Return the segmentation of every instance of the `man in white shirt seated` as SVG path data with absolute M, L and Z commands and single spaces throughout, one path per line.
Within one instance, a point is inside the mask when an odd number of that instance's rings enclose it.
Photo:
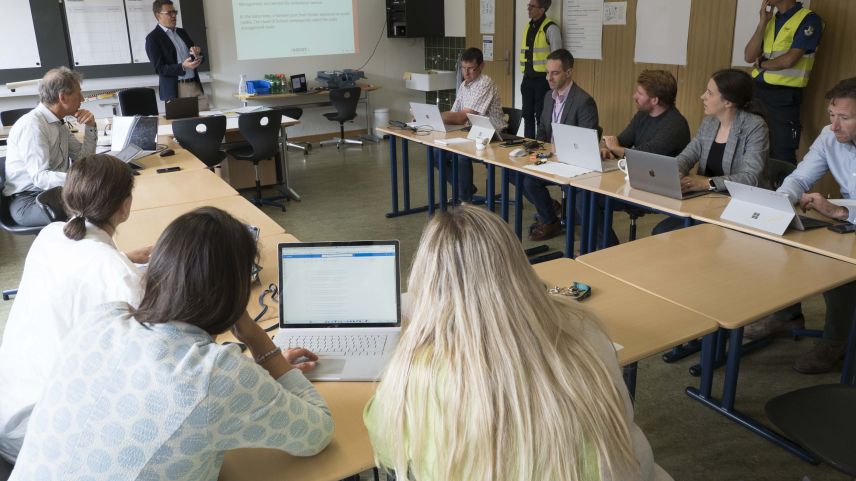
M 445 124 L 462 125 L 468 122 L 468 113 L 489 117 L 493 126 L 499 131 L 505 130 L 507 124 L 503 116 L 501 101 L 497 85 L 489 76 L 482 74 L 483 64 L 483 53 L 477 48 L 472 47 L 465 50 L 462 54 L 460 62 L 461 69 L 464 80 L 458 88 L 456 99 L 450 111 L 441 113 Z M 461 201 L 470 202 L 476 190 L 472 181 L 473 177 L 472 162 L 469 158 L 461 157 L 458 166 L 458 183 Z
M 48 71 L 39 84 L 40 105 L 16 121 L 7 139 L 6 180 L 2 195 L 11 197 L 10 207 L 12 219 L 22 226 L 36 226 L 49 224 L 50 220 L 36 202 L 36 196 L 41 192 L 64 184 L 70 162 L 95 153 L 97 141 L 97 131 L 94 115 L 87 110 L 79 109 L 83 99 L 81 88 L 81 74 L 64 66 Z M 69 129 L 65 121 L 66 117 L 73 117 L 84 129 L 84 142 L 80 142 Z
M 786 193 L 792 202 L 799 205 L 804 210 L 814 210 L 827 217 L 856 225 L 856 209 L 835 205 L 818 192 L 807 193 L 821 177 L 830 172 L 840 187 L 843 198 L 852 199 L 856 194 L 856 104 L 856 77 L 841 81 L 827 93 L 829 117 L 831 124 L 823 129 L 795 170 L 783 182 L 777 191 Z M 796 360 L 793 367 L 796 371 L 807 374 L 830 372 L 844 355 L 846 340 L 856 315 L 856 282 L 852 282 L 824 293 L 826 316 L 823 335 L 814 348 Z M 792 329 L 804 327 L 804 320 L 800 308 L 797 304 L 745 328 L 744 337 L 755 339 L 783 333 L 789 335 Z

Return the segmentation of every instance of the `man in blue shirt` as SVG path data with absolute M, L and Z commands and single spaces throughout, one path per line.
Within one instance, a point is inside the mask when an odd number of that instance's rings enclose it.
M 856 198 L 856 77 L 840 81 L 825 97 L 829 100 L 828 111 L 831 124 L 824 128 L 796 169 L 783 182 L 777 191 L 786 193 L 793 203 L 798 203 L 803 210 L 814 210 L 830 218 L 856 224 L 856 209 L 834 204 L 818 192 L 807 193 L 819 179 L 829 171 L 840 186 L 842 196 L 846 199 Z M 829 372 L 844 355 L 846 340 L 856 315 L 856 281 L 823 293 L 827 310 L 823 336 L 813 349 L 796 360 L 794 369 L 802 373 L 811 374 Z M 776 315 L 747 327 L 744 336 L 752 338 L 759 338 L 787 331 L 804 323 L 801 312 L 796 319 L 787 320 L 777 319 Z
M 177 17 L 178 13 L 171 0 L 154 0 L 153 5 L 153 12 L 159 24 L 146 36 L 146 51 L 150 61 L 159 77 L 159 92 L 161 100 L 165 101 L 181 97 L 200 97 L 204 94 L 197 70 L 202 61 L 201 48 L 195 45 L 185 30 L 177 27 Z
M 758 26 L 744 49 L 745 60 L 756 65 L 751 74 L 756 80 L 756 96 L 766 108 L 770 137 L 770 158 L 796 163 L 796 151 L 799 146 L 801 128 L 800 117 L 800 106 L 804 87 L 807 85 L 824 24 L 819 16 L 795 0 L 762 0 Z M 773 16 L 772 8 L 778 10 Z

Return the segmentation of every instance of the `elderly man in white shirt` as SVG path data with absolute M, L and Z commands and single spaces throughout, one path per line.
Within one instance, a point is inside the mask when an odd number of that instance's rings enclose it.
M 807 193 L 819 179 L 829 171 L 840 186 L 842 197 L 852 199 L 856 193 L 856 77 L 843 80 L 827 93 L 829 115 L 831 124 L 824 128 L 796 169 L 783 182 L 777 191 L 786 193 L 792 202 L 799 205 L 804 210 L 814 210 L 829 218 L 856 224 L 856 209 L 835 205 L 818 192 Z M 845 353 L 846 340 L 856 315 L 856 281 L 823 293 L 827 308 L 823 337 L 814 348 L 795 361 L 794 369 L 799 372 L 809 374 L 823 373 L 832 370 Z M 791 329 L 804 327 L 804 319 L 799 305 L 795 305 L 747 327 L 744 336 L 751 338 L 759 338 L 782 333 L 790 333 Z
M 40 104 L 17 121 L 11 129 L 7 142 L 6 169 L 6 182 L 2 194 L 11 198 L 10 207 L 12 219 L 22 226 L 37 226 L 49 224 L 50 220 L 36 202 L 36 196 L 41 192 L 64 184 L 70 162 L 95 153 L 97 141 L 97 131 L 94 115 L 87 110 L 79 109 L 83 100 L 80 83 L 82 78 L 80 74 L 65 67 L 60 67 L 47 72 L 40 82 L 39 88 Z M 66 117 L 73 117 L 78 124 L 85 125 L 84 142 L 80 142 L 70 131 L 65 121 Z

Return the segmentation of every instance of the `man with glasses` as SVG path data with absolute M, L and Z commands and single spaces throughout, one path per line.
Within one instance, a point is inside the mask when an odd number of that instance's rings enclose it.
M 202 97 L 204 94 L 197 70 L 202 61 L 201 48 L 194 45 L 193 41 L 184 29 L 176 27 L 178 11 L 171 0 L 154 0 L 153 5 L 153 12 L 159 24 L 146 36 L 146 51 L 150 61 L 159 77 L 159 92 L 161 100 L 165 101 L 177 98 L 192 97 Z
M 445 124 L 462 125 L 468 122 L 468 113 L 489 117 L 492 124 L 498 131 L 505 129 L 507 124 L 503 116 L 499 92 L 495 82 L 488 76 L 482 74 L 483 62 L 483 53 L 476 47 L 466 49 L 461 55 L 460 65 L 464 80 L 457 89 L 456 99 L 451 110 L 441 114 Z M 472 182 L 473 174 L 471 160 L 461 156 L 458 167 L 458 184 L 461 201 L 470 202 L 476 190 Z
M 544 96 L 550 89 L 546 77 L 546 69 L 547 55 L 563 47 L 560 29 L 556 21 L 546 16 L 546 11 L 551 5 L 551 0 L 529 0 L 527 9 L 530 20 L 523 32 L 519 58 L 520 68 L 523 75 L 521 83 L 522 105 L 522 112 L 524 124 L 524 135 L 528 138 L 534 138 L 539 133 L 536 129 L 543 107 Z

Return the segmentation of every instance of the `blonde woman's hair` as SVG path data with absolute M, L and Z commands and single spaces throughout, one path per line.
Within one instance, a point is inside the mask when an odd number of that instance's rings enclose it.
M 371 434 L 379 466 L 396 471 L 401 480 L 428 473 L 433 480 L 453 481 L 490 480 L 583 480 L 587 473 L 600 473 L 600 479 L 637 479 L 639 468 L 634 456 L 624 402 L 607 369 L 590 343 L 578 332 L 588 314 L 549 295 L 528 262 L 517 239 L 498 216 L 483 209 L 464 206 L 434 217 L 425 229 L 412 266 L 408 289 L 413 301 L 412 313 L 371 406 L 376 422 Z M 420 453 L 435 453 L 434 459 L 426 460 Z

